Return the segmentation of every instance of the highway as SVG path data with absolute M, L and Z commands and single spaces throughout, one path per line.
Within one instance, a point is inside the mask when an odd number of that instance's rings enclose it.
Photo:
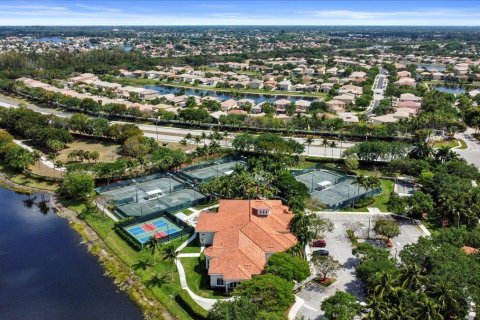
M 143 131 L 145 136 L 154 138 L 161 142 L 172 143 L 178 143 L 189 133 L 194 136 L 198 135 L 199 137 L 204 131 L 207 135 L 213 132 L 212 130 L 207 130 L 189 129 L 143 124 L 136 124 Z M 314 139 L 309 148 L 306 144 L 306 139 L 302 138 L 293 137 L 293 139 L 305 145 L 305 151 L 303 155 L 323 157 L 334 158 L 340 158 L 343 151 L 355 144 L 351 142 L 342 142 L 336 141 L 337 147 L 333 148 L 322 146 L 323 139 Z M 52 114 L 61 117 L 67 118 L 71 117 L 73 113 L 68 112 L 56 109 L 46 108 L 41 108 L 33 104 L 29 103 L 25 105 L 32 110 L 44 114 Z M 19 102 L 12 98 L 0 95 L 0 106 L 9 108 L 18 106 Z M 222 146 L 227 147 L 231 146 L 231 142 L 236 134 L 229 133 L 221 143 Z M 127 123 L 129 122 L 117 121 L 112 121 L 109 123 Z M 194 145 L 196 144 L 192 141 L 188 141 L 189 144 Z M 206 139 L 205 143 L 209 143 L 209 139 Z

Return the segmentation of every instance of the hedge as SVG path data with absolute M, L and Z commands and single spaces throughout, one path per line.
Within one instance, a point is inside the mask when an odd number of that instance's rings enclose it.
M 190 316 L 195 319 L 206 320 L 208 317 L 208 311 L 207 311 L 198 305 L 191 297 L 188 292 L 184 289 L 182 291 L 175 296 L 175 300 L 185 309 Z
M 115 232 L 136 251 L 141 251 L 142 249 L 142 245 L 137 241 L 126 231 L 121 226 L 117 225 L 114 228 Z

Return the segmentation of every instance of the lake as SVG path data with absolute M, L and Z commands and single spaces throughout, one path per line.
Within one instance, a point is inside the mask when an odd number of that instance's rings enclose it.
M 97 258 L 88 253 L 86 246 L 79 243 L 83 240 L 69 225 L 67 220 L 59 217 L 51 210 L 42 213 L 39 207 L 42 200 L 42 193 L 30 196 L 35 202 L 28 208 L 24 202 L 29 197 L 0 187 L 0 319 L 38 320 L 43 319 L 55 320 L 66 319 L 122 319 L 137 320 L 144 319 L 140 310 L 124 293 L 118 291 L 111 279 L 104 276 L 103 268 L 97 263 Z M 49 196 L 43 195 L 47 201 Z
M 305 97 L 296 97 L 277 95 L 273 95 L 241 94 L 240 97 L 254 100 L 256 105 L 263 102 L 269 101 L 273 102 L 280 99 L 287 99 L 291 101 L 305 100 L 309 100 L 309 101 L 318 99 L 319 98 Z M 198 89 L 185 88 L 185 95 L 189 96 L 193 95 L 200 96 L 208 96 L 215 97 L 223 101 L 230 99 L 236 99 L 226 93 L 217 91 L 210 90 Z M 173 87 L 167 86 L 160 86 L 144 86 L 144 88 L 158 91 L 162 95 L 168 94 L 172 93 L 173 94 L 181 92 L 182 88 Z
M 435 87 L 435 90 L 445 93 L 458 94 L 462 94 L 466 92 L 465 88 L 459 87 L 453 87 L 437 86 L 439 87 Z

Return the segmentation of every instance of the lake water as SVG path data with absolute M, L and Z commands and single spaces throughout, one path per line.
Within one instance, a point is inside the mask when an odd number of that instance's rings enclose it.
M 243 98 L 252 99 L 257 104 L 267 101 L 273 102 L 280 99 L 287 99 L 291 101 L 306 100 L 315 100 L 318 98 L 306 97 L 296 97 L 276 95 L 269 95 L 242 94 L 238 97 Z M 197 89 L 185 88 L 185 95 L 208 96 L 215 97 L 221 100 L 236 99 L 237 98 L 227 94 L 227 93 L 215 91 L 201 89 Z M 144 88 L 158 91 L 162 95 L 173 93 L 171 94 L 180 93 L 182 89 L 180 88 L 165 86 L 145 86 Z
M 41 38 L 38 38 L 30 39 L 29 42 L 42 42 L 59 43 L 65 43 L 67 42 L 65 39 L 57 37 L 45 37 Z
M 457 87 L 451 87 L 437 86 L 439 87 L 435 87 L 435 90 L 446 93 L 457 94 L 462 94 L 466 92 L 465 88 Z
M 38 206 L 42 199 L 40 194 L 33 195 L 35 202 L 31 207 L 27 207 L 24 202 L 28 197 L 0 187 L 0 319 L 42 320 L 85 319 L 125 319 L 134 320 L 143 318 L 141 311 L 124 293 L 118 291 L 111 279 L 104 276 L 102 267 L 97 263 L 97 258 L 88 253 L 86 246 L 79 243 L 83 240 L 69 225 L 68 221 L 57 216 L 52 210 L 42 213 Z

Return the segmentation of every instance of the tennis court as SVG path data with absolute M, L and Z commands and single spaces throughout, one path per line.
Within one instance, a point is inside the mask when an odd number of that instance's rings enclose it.
M 332 171 L 328 171 L 324 169 L 319 169 L 321 170 L 316 170 L 304 173 L 296 176 L 296 180 L 305 184 L 309 189 L 311 193 L 315 191 L 318 185 L 323 182 L 327 181 L 334 185 L 346 179 L 346 177 L 336 172 Z
M 381 192 L 381 188 L 373 190 L 368 190 L 361 186 L 354 184 L 355 179 L 338 173 L 334 171 L 330 171 L 325 169 L 320 170 L 302 171 L 295 177 L 297 181 L 301 182 L 307 186 L 311 195 L 311 197 L 323 203 L 329 209 L 336 210 L 348 206 L 358 201 L 363 198 L 377 194 Z
M 206 196 L 199 192 L 193 189 L 183 189 L 157 196 L 155 198 L 148 201 L 138 202 L 134 202 L 123 205 L 117 207 L 117 211 L 126 217 L 129 216 L 140 217 L 149 215 L 162 213 L 166 211 L 173 212 L 196 205 L 206 200 Z
M 175 179 L 167 177 L 164 177 L 153 180 L 136 183 L 135 179 L 131 180 L 132 184 L 123 187 L 102 192 L 103 195 L 112 199 L 119 205 L 134 202 L 140 202 L 149 200 L 170 192 L 184 188 L 183 184 Z
M 134 238 L 141 243 L 142 246 L 147 242 L 153 237 L 161 242 L 168 241 L 179 236 L 183 234 L 183 229 L 179 226 L 164 216 L 151 220 L 123 228 Z
M 212 163 L 211 165 L 207 165 L 200 167 L 193 168 L 184 170 L 183 173 L 185 175 L 192 181 L 201 182 L 205 182 L 213 178 L 231 174 L 233 170 L 236 165 L 245 165 L 244 161 L 228 161 L 230 162 L 218 163 Z

